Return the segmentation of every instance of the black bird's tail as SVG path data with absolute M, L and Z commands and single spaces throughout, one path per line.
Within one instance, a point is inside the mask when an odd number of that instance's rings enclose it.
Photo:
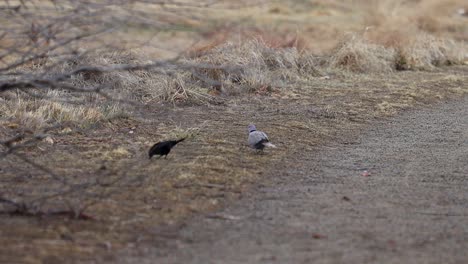
M 170 143 L 170 148 L 174 147 L 176 145 L 181 142 L 185 140 L 187 138 L 181 138 L 181 139 L 169 141 Z
M 176 144 L 181 142 L 185 140 L 187 138 L 181 138 L 181 139 L 174 141 L 174 145 L 176 145 Z

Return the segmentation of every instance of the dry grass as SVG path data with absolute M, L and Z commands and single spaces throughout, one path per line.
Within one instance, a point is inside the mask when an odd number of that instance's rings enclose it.
M 426 33 L 415 33 L 415 35 L 403 35 L 397 32 L 391 32 L 386 36 L 388 41 L 381 37 L 378 41 L 373 40 L 379 33 L 374 33 L 370 32 L 363 35 L 358 35 L 354 34 L 342 41 L 342 42 L 331 55 L 329 63 L 332 68 L 361 73 L 389 73 L 395 70 L 433 70 L 435 67 L 458 64 L 464 64 L 467 58 L 466 52 L 468 51 L 467 46 L 463 43 L 448 39 L 444 39 L 435 37 Z
M 202 74 L 222 84 L 223 87 L 219 87 L 220 91 L 228 94 L 251 93 L 265 88 L 272 89 L 284 86 L 288 84 L 309 78 L 320 76 L 320 72 L 317 65 L 317 59 L 313 56 L 304 52 L 300 52 L 295 48 L 274 48 L 269 46 L 260 40 L 252 40 L 239 44 L 229 43 L 215 48 L 201 56 L 193 60 L 199 62 L 223 66 L 225 65 L 237 67 L 240 70 L 228 71 L 216 69 L 215 70 L 207 69 L 200 72 Z
M 356 35 L 351 35 L 348 39 L 344 40 L 341 45 L 338 46 L 335 52 L 331 56 L 329 63 L 332 68 L 340 69 L 360 73 L 385 73 L 392 72 L 395 68 L 396 53 L 394 49 L 374 44 L 368 42 L 360 36 Z
M 181 102 L 199 103 L 209 101 L 210 97 L 207 94 L 207 89 L 202 87 L 190 79 L 191 75 L 189 71 L 160 68 L 155 69 L 123 71 L 95 72 L 87 72 L 80 74 L 72 79 L 72 84 L 80 88 L 93 88 L 100 87 L 109 93 L 113 98 L 136 101 L 142 103 L 152 103 L 161 101 L 174 103 Z M 146 55 L 141 52 L 123 52 L 93 52 L 84 56 L 80 57 L 76 60 L 63 66 L 62 71 L 72 70 L 81 66 L 112 67 L 123 65 L 143 65 L 151 61 L 141 59 Z
M 449 0 L 442 3 L 434 0 L 410 1 L 391 1 L 361 0 L 352 2 L 334 1 L 323 1 L 294 3 L 275 1 L 267 8 L 256 6 L 245 8 L 226 0 L 225 5 L 234 5 L 239 9 L 221 10 L 215 14 L 207 13 L 207 21 L 194 24 L 203 40 L 200 45 L 192 46 L 184 62 L 191 64 L 200 62 L 213 65 L 235 67 L 240 70 L 230 71 L 223 69 L 199 69 L 194 73 L 186 70 L 156 71 L 145 70 L 86 73 L 73 77 L 71 84 L 81 88 L 104 87 L 109 94 L 118 99 L 129 99 L 148 104 L 159 102 L 198 104 L 217 103 L 221 100 L 219 95 L 262 94 L 271 94 L 285 87 L 294 87 L 300 83 L 323 75 L 327 72 L 390 73 L 396 70 L 433 70 L 438 66 L 467 63 L 468 47 L 465 42 L 468 31 L 466 18 L 456 14 L 457 9 L 465 7 L 464 0 Z M 101 66 L 144 63 L 148 60 L 147 52 L 151 45 L 151 40 L 147 47 L 129 52 L 91 52 L 58 67 L 57 71 L 63 71 L 84 65 Z M 95 113 L 85 113 L 78 107 L 70 107 L 69 112 L 76 111 L 73 115 L 82 120 L 105 118 L 106 113 L 90 104 Z M 170 45 L 174 44 L 176 37 L 181 41 L 194 36 L 191 32 L 183 35 L 183 31 L 171 37 Z M 54 63 L 53 59 L 29 66 L 35 71 Z M 4 110 L 3 116 L 13 117 L 14 107 L 20 112 L 26 109 L 12 103 L 8 113 Z M 311 51 L 321 53 L 324 58 L 318 59 Z M 170 38 L 164 37 L 153 39 L 157 43 Z M 233 21 L 246 21 L 237 27 Z M 139 38 L 130 31 L 128 37 Z M 47 113 L 44 120 L 52 119 Z M 67 114 L 62 118 L 67 121 Z M 203 79 L 198 74 L 208 78 Z
M 462 43 L 458 43 L 452 40 L 443 39 L 432 36 L 425 33 L 421 33 L 416 35 L 412 38 L 406 40 L 397 47 L 398 51 L 398 55 L 397 68 L 402 69 L 432 70 L 434 67 L 448 65 L 459 64 L 463 64 L 466 59 L 467 46 Z
M 425 33 L 421 33 L 409 38 L 396 32 L 391 42 L 380 39 L 380 44 L 373 40 L 377 34 L 371 29 L 363 34 L 350 34 L 326 57 L 320 58 L 305 51 L 300 52 L 295 48 L 273 48 L 259 40 L 252 40 L 240 44 L 228 43 L 215 48 L 197 57 L 184 59 L 181 63 L 194 64 L 205 64 L 219 66 L 219 68 L 197 68 L 193 70 L 147 70 L 96 72 L 85 72 L 73 77 L 67 82 L 74 87 L 89 89 L 99 88 L 115 99 L 141 102 L 145 104 L 160 102 L 203 104 L 219 101 L 219 95 L 264 94 L 284 92 L 301 83 L 323 76 L 326 71 L 338 72 L 342 71 L 371 74 L 382 73 L 390 73 L 396 70 L 416 69 L 421 70 L 431 70 L 439 66 L 464 63 L 465 57 L 465 46 L 452 40 L 441 39 Z M 86 126 L 122 115 L 124 110 L 121 104 L 113 102 L 102 103 L 102 98 L 93 94 L 55 91 L 40 92 L 45 99 L 37 98 L 21 93 L 3 99 L 4 103 L 0 110 L 1 117 L 32 127 L 40 127 L 45 123 L 75 122 Z M 57 72 L 65 72 L 83 66 L 101 66 L 110 67 L 125 64 L 143 64 L 147 62 L 139 58 L 144 54 L 123 52 L 86 54 L 78 59 L 57 66 Z M 28 68 L 33 72 L 57 63 L 51 59 L 40 65 Z M 87 105 L 76 105 L 78 101 Z
M 39 129 L 47 125 L 66 124 L 82 127 L 88 127 L 100 122 L 128 116 L 124 109 L 119 103 L 107 102 L 101 102 L 97 99 L 88 100 L 83 104 L 71 103 L 63 100 L 69 97 L 69 93 L 51 90 L 46 92 L 41 98 L 37 98 L 30 95 L 19 92 L 14 94 L 9 94 L 8 99 L 4 97 L 0 97 L 0 116 L 3 121 L 12 122 L 29 129 Z M 95 94 L 89 94 L 88 97 L 95 98 Z
M 170 69 L 158 69 L 102 72 L 98 71 L 87 71 L 74 76 L 65 83 L 79 89 L 99 89 L 117 101 L 135 101 L 145 104 L 160 102 L 202 104 L 218 101 L 214 96 L 221 93 L 230 95 L 255 92 L 268 93 L 278 88 L 321 75 L 314 56 L 305 52 L 300 52 L 295 48 L 273 48 L 256 39 L 239 45 L 228 43 L 196 58 L 188 58 L 180 61 L 185 64 L 195 65 L 200 63 L 219 67 L 220 68 Z M 110 102 L 102 104 L 103 99 L 92 93 L 73 92 L 56 90 L 35 90 L 43 99 L 23 93 L 18 93 L 8 99 L 4 98 L 6 102 L 1 111 L 1 116 L 10 119 L 16 118 L 22 124 L 27 124 L 31 127 L 42 127 L 41 123 L 59 122 L 74 122 L 88 125 L 120 115 L 123 109 L 120 103 Z M 148 62 L 140 59 L 144 54 L 125 52 L 90 52 L 69 61 L 56 61 L 52 58 L 43 60 L 41 64 L 29 65 L 23 69 L 31 73 L 47 71 L 46 75 L 65 73 L 84 66 L 107 67 L 144 64 Z
M 466 35 L 468 28 L 467 29 L 465 18 L 456 12 L 461 8 L 466 8 L 466 2 L 461 0 L 450 0 L 440 1 L 434 0 L 412 1 L 399 0 L 393 1 L 381 1 L 371 0 L 369 1 L 363 1 L 365 13 L 365 23 L 369 26 L 373 26 L 379 29 L 384 29 L 391 32 L 395 30 L 407 33 L 409 38 L 411 33 L 423 32 L 431 34 L 437 37 L 451 38 L 462 41 L 467 39 Z
M 363 32 L 346 39 L 346 42 L 339 45 L 339 49 L 332 56 L 331 66 L 336 66 L 356 72 L 390 72 L 394 70 L 431 70 L 439 66 L 465 63 L 468 58 L 468 47 L 461 36 L 468 34 L 465 18 L 456 14 L 456 10 L 464 5 L 463 1 L 446 1 L 442 4 L 438 1 L 427 0 L 423 1 L 371 1 L 359 1 L 357 6 L 362 8 L 364 20 Z
M 396 69 L 405 69 L 430 70 L 437 66 L 456 64 L 463 64 L 468 58 L 468 47 L 461 36 L 466 36 L 468 32 L 465 19 L 456 14 L 456 10 L 464 6 L 463 1 L 446 1 L 442 2 L 430 0 L 413 2 L 412 1 L 370 1 L 365 14 L 365 22 L 369 29 L 363 36 L 371 42 L 396 50 L 397 54 Z
M 62 257 L 79 258 L 84 255 L 106 254 L 108 242 L 112 244 L 111 252 L 151 236 L 159 238 L 160 233 L 144 236 L 158 224 L 174 224 L 196 213 L 215 210 L 231 199 L 237 199 L 248 186 L 262 177 L 262 173 L 269 165 L 290 157 L 300 148 L 309 151 L 327 140 L 333 140 L 337 131 L 348 131 L 373 119 L 397 114 L 402 110 L 468 94 L 466 68 L 456 66 L 447 71 L 438 66 L 464 63 L 468 51 L 462 41 L 467 28 L 459 19 L 448 14 L 464 1 L 450 1 L 450 8 L 443 8 L 434 1 L 390 2 L 392 1 L 342 1 L 302 1 L 300 6 L 278 0 L 273 8 L 254 8 L 226 11 L 226 20 L 238 21 L 249 15 L 255 37 L 245 36 L 235 41 L 236 36 L 227 37 L 179 62 L 186 64 L 202 63 L 220 67 L 202 67 L 191 70 L 178 69 L 101 72 L 85 72 L 65 82 L 78 88 L 100 88 L 117 100 L 108 100 L 95 94 L 60 91 L 30 90 L 39 96 L 18 92 L 0 95 L 0 133 L 4 139 L 14 136 L 20 127 L 40 128 L 47 124 L 64 124 L 65 129 L 50 132 L 55 144 L 40 142 L 37 148 L 33 147 L 21 151 L 35 161 L 77 181 L 95 175 L 114 177 L 126 168 L 134 166 L 127 180 L 144 179 L 141 185 L 126 185 L 87 210 L 99 220 L 90 222 L 50 220 L 50 229 L 44 231 L 37 222 L 22 217 L 0 218 L 7 231 L 0 241 L 6 251 L 24 244 L 32 245 L 28 254 L 45 258 L 53 252 Z M 30 73 L 40 73 L 52 65 L 56 74 L 83 66 L 111 66 L 144 63 L 150 58 L 145 47 L 134 51 L 86 53 L 75 60 L 60 64 L 52 58 L 44 59 L 24 70 Z M 32 196 L 38 195 L 37 188 L 50 182 L 44 173 L 12 159 L 0 159 L 4 175 L 1 188 L 11 193 L 19 189 Z M 245 127 L 249 121 L 257 123 L 280 148 L 265 155 L 254 155 L 246 145 Z M 188 137 L 188 139 L 176 147 L 167 160 L 147 161 L 147 149 L 158 140 Z M 136 102 L 142 106 L 135 118 L 104 121 L 133 114 L 120 100 Z M 173 33 L 177 43 L 183 42 L 194 33 Z M 89 127 L 94 124 L 103 124 L 79 131 L 72 126 Z M 5 256 L 25 257 L 13 250 Z M 425 6 L 427 17 L 420 10 L 421 5 Z M 65 239 L 71 233 L 73 244 Z M 225 13 L 211 14 L 223 18 Z M 415 26 L 404 28 L 405 22 Z M 107 170 L 98 170 L 103 163 Z M 372 2 L 371 9 L 363 8 Z M 166 107 L 172 104 L 185 107 Z M 298 38 L 301 43 L 292 45 Z M 47 245 L 43 241 L 55 241 Z M 214 104 L 222 100 L 224 104 Z

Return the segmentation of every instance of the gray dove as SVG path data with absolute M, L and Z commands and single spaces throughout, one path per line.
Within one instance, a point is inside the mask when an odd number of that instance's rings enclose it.
M 268 137 L 265 133 L 261 131 L 257 131 L 255 125 L 251 124 L 248 127 L 249 134 L 248 141 L 250 147 L 258 150 L 262 150 L 266 147 L 271 147 L 275 148 L 276 146 L 270 143 Z

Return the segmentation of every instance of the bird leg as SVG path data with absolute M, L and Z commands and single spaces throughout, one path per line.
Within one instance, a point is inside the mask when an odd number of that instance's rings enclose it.
M 264 153 L 264 150 L 262 149 L 256 149 L 256 154 L 261 155 L 265 154 Z

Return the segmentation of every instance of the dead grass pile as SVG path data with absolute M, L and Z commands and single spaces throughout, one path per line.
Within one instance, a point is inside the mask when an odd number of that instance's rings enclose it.
M 459 40 L 467 40 L 466 34 L 468 29 L 466 23 L 466 18 L 459 14 L 458 10 L 466 8 L 466 1 L 462 0 L 444 0 L 446 1 L 430 0 L 410 1 L 404 0 L 363 0 L 357 6 L 365 11 L 365 23 L 370 26 L 374 26 L 378 28 L 409 29 L 413 31 L 420 31 L 429 33 L 441 37 L 446 36 Z
M 468 58 L 468 47 L 464 42 L 468 33 L 466 19 L 456 14 L 456 10 L 464 5 L 463 1 L 456 0 L 440 2 L 431 0 L 419 1 L 368 1 L 367 10 L 365 14 L 365 22 L 369 29 L 362 36 L 372 43 L 384 46 L 397 51 L 397 58 L 395 68 L 403 70 L 413 69 L 420 70 L 430 70 L 437 66 L 465 63 Z
M 362 37 L 368 42 L 383 46 L 390 50 L 394 50 L 396 54 L 395 68 L 399 70 L 431 70 L 439 66 L 458 64 L 463 64 L 468 58 L 468 46 L 464 43 L 449 39 L 438 37 L 422 32 L 409 32 L 405 30 L 381 31 L 383 30 L 371 30 Z
M 363 38 L 357 35 L 352 35 L 341 43 L 331 55 L 329 63 L 332 68 L 345 70 L 360 73 L 381 73 L 390 72 L 395 69 L 395 63 L 396 53 L 394 49 L 371 43 L 367 41 Z
M 112 89 L 120 90 L 120 89 L 137 85 L 142 77 L 140 71 L 113 71 L 109 72 L 87 71 L 73 77 L 74 84 L 82 87 L 87 86 L 96 87 L 100 85 L 104 85 Z M 91 66 L 111 67 L 121 65 L 134 65 L 144 63 L 133 52 L 92 52 L 90 53 L 86 53 L 62 64 L 62 72 L 68 72 L 77 68 Z
M 104 102 L 98 103 L 98 100 L 93 99 L 81 104 L 68 102 L 64 101 L 64 98 L 71 97 L 69 93 L 58 91 L 49 90 L 40 98 L 34 97 L 28 94 L 22 93 L 11 93 L 6 96 L 0 97 L 0 119 L 4 121 L 15 123 L 25 128 L 32 129 L 38 129 L 47 125 L 66 124 L 82 127 L 87 127 L 102 121 L 110 120 L 115 118 L 127 116 L 126 112 L 120 104 L 113 102 Z
M 135 100 L 139 102 L 148 103 L 155 101 L 182 102 L 200 103 L 208 101 L 210 98 L 207 94 L 207 89 L 202 87 L 196 82 L 190 80 L 190 71 L 178 70 L 171 66 L 158 68 L 120 71 L 119 70 L 102 72 L 96 71 L 88 71 L 79 74 L 72 79 L 72 84 L 78 87 L 95 88 L 103 89 L 113 96 L 111 97 L 126 100 Z M 144 65 L 151 62 L 140 58 L 145 54 L 140 54 L 133 52 L 105 52 L 103 53 L 92 53 L 78 58 L 64 67 L 64 71 L 69 71 L 82 66 L 104 67 L 108 68 L 117 67 L 124 65 Z
M 400 69 L 409 69 L 430 70 L 435 67 L 440 66 L 464 63 L 466 55 L 468 57 L 468 50 L 466 46 L 453 40 L 438 38 L 428 34 L 422 33 L 406 39 L 397 46 L 399 58 L 398 56 L 397 67 Z
M 465 7 L 464 1 L 452 0 L 441 2 L 433 0 L 409 1 L 393 1 L 362 0 L 351 3 L 320 1 L 322 8 L 332 5 L 337 11 L 325 16 L 344 15 L 348 12 L 358 12 L 360 19 L 350 20 L 354 27 L 343 25 L 343 29 L 354 31 L 363 25 L 367 27 L 364 33 L 349 34 L 331 51 L 327 53 L 325 62 L 303 50 L 316 40 L 299 37 L 297 33 L 288 35 L 266 30 L 260 26 L 250 25 L 249 29 L 232 34 L 236 29 L 223 27 L 208 32 L 206 38 L 215 40 L 212 44 L 195 51 L 180 62 L 194 67 L 164 67 L 152 69 L 125 71 L 86 71 L 71 77 L 65 83 L 81 89 L 99 89 L 117 100 L 103 104 L 102 98 L 91 93 L 56 91 L 34 91 L 39 97 L 17 92 L 10 100 L 5 94 L 1 95 L 0 115 L 2 119 L 17 119 L 20 123 L 35 127 L 47 123 L 71 121 L 80 124 L 91 124 L 123 114 L 124 110 L 119 102 L 132 99 L 145 104 L 156 102 L 187 103 L 203 104 L 220 101 L 215 95 L 223 94 L 232 95 L 246 93 L 268 93 L 284 87 L 295 87 L 301 82 L 320 76 L 327 70 L 360 73 L 387 73 L 397 70 L 431 70 L 438 66 L 467 63 L 468 59 L 468 45 L 463 42 L 468 34 L 466 18 L 456 14 L 456 9 Z M 59 58 L 42 58 L 36 63 L 29 65 L 29 75 L 46 76 L 72 71 L 83 66 L 100 66 L 107 67 L 142 64 L 147 63 L 145 54 L 136 52 L 86 52 L 70 61 Z M 238 41 L 229 42 L 234 34 L 240 36 Z M 296 32 L 285 26 L 284 32 Z M 307 6 L 315 11 L 315 5 Z M 304 18 L 310 18 L 304 13 Z
M 273 48 L 258 39 L 239 44 L 227 43 L 211 50 L 205 54 L 196 57 L 186 58 L 179 62 L 192 67 L 164 67 L 152 69 L 125 71 L 86 71 L 75 76 L 71 80 L 71 84 L 77 87 L 91 89 L 99 88 L 100 90 L 107 91 L 114 97 L 121 99 L 133 99 L 147 104 L 154 101 L 204 103 L 214 100 L 211 94 L 218 92 L 225 92 L 229 94 L 235 94 L 243 92 L 252 92 L 262 88 L 280 87 L 287 83 L 321 75 L 316 65 L 316 58 L 308 53 L 300 52 L 295 48 Z M 143 60 L 135 53 L 114 52 L 100 54 L 92 53 L 82 56 L 61 66 L 60 71 L 65 72 L 85 66 L 110 67 L 124 65 L 143 65 L 149 62 Z
M 219 69 L 202 69 L 200 73 L 217 82 L 223 84 L 223 91 L 229 94 L 236 94 L 242 92 L 252 92 L 265 87 L 280 87 L 290 82 L 306 79 L 312 77 L 320 76 L 321 74 L 315 57 L 309 54 L 303 52 L 299 52 L 296 48 L 274 48 L 270 47 L 260 40 L 251 40 L 246 42 L 237 44 L 233 43 L 227 43 L 214 49 L 200 57 L 193 59 L 198 62 L 221 66 Z M 238 70 L 225 70 L 221 68 L 225 65 Z
M 388 39 L 382 38 L 375 40 L 375 34 L 352 35 L 340 43 L 330 55 L 329 64 L 332 69 L 339 69 L 359 73 L 387 73 L 396 70 L 432 70 L 436 67 L 448 65 L 461 64 L 465 62 L 468 50 L 466 45 L 450 39 L 442 39 L 426 33 L 417 33 L 414 35 L 406 35 L 399 32 L 391 32 L 386 35 Z
M 17 123 L 32 129 L 40 128 L 46 125 L 67 122 L 84 127 L 117 117 L 126 116 L 129 109 L 125 102 L 136 102 L 149 103 L 155 101 L 182 102 L 201 102 L 205 103 L 212 98 L 208 95 L 208 90 L 192 79 L 190 71 L 150 69 L 149 70 L 111 71 L 84 71 L 62 82 L 68 86 L 81 90 L 85 89 L 90 90 L 98 89 L 112 99 L 108 101 L 94 92 L 86 92 L 55 89 L 45 89 L 36 88 L 23 92 L 19 91 L 4 93 L 0 96 L 0 120 Z M 72 60 L 67 60 L 50 58 L 44 59 L 43 63 L 27 65 L 22 69 L 25 73 L 42 78 L 51 78 L 84 67 L 116 67 L 124 65 L 142 65 L 146 63 L 134 53 L 124 52 L 112 52 L 110 53 L 87 53 Z
M 261 40 L 262 43 L 269 47 L 278 49 L 281 48 L 295 48 L 300 51 L 306 50 L 308 44 L 306 40 L 296 32 L 289 30 L 274 29 L 274 31 L 270 29 L 260 28 L 252 25 L 248 27 L 236 28 L 231 25 L 226 25 L 222 24 L 214 28 L 201 33 L 203 40 L 198 43 L 189 49 L 187 53 L 190 57 L 200 57 L 207 53 L 211 52 L 211 50 L 227 43 L 240 43 L 249 41 L 253 39 Z

